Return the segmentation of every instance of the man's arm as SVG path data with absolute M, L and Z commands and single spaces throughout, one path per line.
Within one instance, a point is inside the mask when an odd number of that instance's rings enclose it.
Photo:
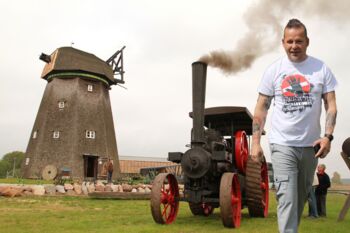
M 336 101 L 335 92 L 333 91 L 334 92 L 330 92 L 323 95 L 324 104 L 326 111 L 326 118 L 325 133 L 328 134 L 333 134 L 336 123 L 337 112 Z
M 336 123 L 337 111 L 336 101 L 335 92 L 334 91 L 327 93 L 323 94 L 324 105 L 326 112 L 325 134 L 333 134 Z M 330 150 L 331 144 L 330 140 L 326 137 L 323 137 L 315 142 L 314 145 L 319 144 L 320 144 L 321 147 L 319 151 L 319 152 L 314 156 L 323 158 L 328 154 Z
M 259 94 L 257 102 L 254 113 L 253 121 L 252 126 L 252 145 L 251 154 L 252 158 L 255 162 L 259 162 L 261 159 L 263 155 L 263 151 L 260 142 L 261 137 L 264 127 L 266 120 L 267 114 L 271 104 L 272 97 L 261 94 Z

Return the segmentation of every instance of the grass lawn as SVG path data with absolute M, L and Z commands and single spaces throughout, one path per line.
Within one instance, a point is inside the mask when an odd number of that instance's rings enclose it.
M 181 202 L 179 213 L 175 222 L 170 225 L 159 225 L 154 223 L 150 212 L 149 201 L 137 200 L 103 200 L 80 197 L 31 197 L 9 198 L 0 197 L 0 233 L 18 233 L 47 232 L 51 233 L 58 232 L 62 233 L 91 232 L 97 233 L 102 232 L 106 233 L 113 232 L 166 232 L 170 233 L 179 232 L 220 232 L 273 233 L 277 232 L 276 202 L 274 198 L 274 193 L 270 194 L 270 212 L 268 218 L 264 219 L 260 218 L 250 218 L 245 208 L 243 211 L 243 215 L 240 229 L 228 229 L 223 227 L 220 216 L 219 209 L 215 209 L 214 214 L 208 217 L 196 216 L 192 216 L 188 207 L 187 203 Z M 346 195 L 334 194 L 329 194 L 327 199 L 328 217 L 314 220 L 308 219 L 304 216 L 302 220 L 299 232 L 314 233 L 328 232 L 335 233 L 349 232 L 350 226 L 350 212 L 344 221 L 340 223 L 335 222 L 346 198 Z
M 33 179 L 29 179 L 11 178 L 0 178 L 0 184 L 23 184 L 28 185 L 35 184 L 33 185 L 49 184 L 53 184 L 53 182 L 52 181 L 48 181 L 39 179 L 37 180 Z

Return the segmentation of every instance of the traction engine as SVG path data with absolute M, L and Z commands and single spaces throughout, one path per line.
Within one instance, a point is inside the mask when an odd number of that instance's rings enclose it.
M 193 121 L 193 126 L 191 134 L 191 146 L 185 153 L 179 152 L 169 152 L 168 160 L 180 164 L 184 175 L 184 193 L 180 196 L 177 178 L 172 173 L 161 173 L 154 178 L 151 196 L 151 210 L 154 221 L 160 224 L 171 224 L 176 218 L 179 207 L 179 201 L 185 201 L 189 203 L 189 207 L 193 215 L 199 215 L 208 216 L 213 213 L 215 208 L 220 208 L 221 217 L 224 227 L 236 228 L 240 226 L 242 208 L 247 207 L 251 217 L 267 217 L 269 193 L 267 164 L 264 157 L 260 163 L 252 161 L 249 155 L 249 147 L 248 138 L 252 133 L 252 116 L 246 107 L 215 107 L 205 109 L 205 93 L 207 64 L 195 61 L 192 65 L 192 87 L 193 111 L 189 114 Z

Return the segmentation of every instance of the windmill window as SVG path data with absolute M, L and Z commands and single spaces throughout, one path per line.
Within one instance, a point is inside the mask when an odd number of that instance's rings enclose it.
M 60 136 L 60 132 L 58 131 L 54 131 L 53 134 L 53 138 L 58 139 Z
M 87 91 L 88 90 L 90 92 L 94 91 L 93 90 L 93 85 L 89 84 L 88 87 Z
M 87 130 L 86 133 L 86 138 L 93 139 L 95 139 L 95 131 L 93 131 Z
M 58 104 L 59 109 L 63 109 L 65 106 L 65 102 L 63 101 L 59 101 Z
M 32 137 L 33 139 L 37 138 L 37 131 L 34 131 Z

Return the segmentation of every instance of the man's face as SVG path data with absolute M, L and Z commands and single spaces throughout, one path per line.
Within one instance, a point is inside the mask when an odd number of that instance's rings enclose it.
M 318 169 L 318 173 L 322 173 L 320 174 L 324 173 L 325 169 L 323 166 L 318 166 L 317 169 Z
M 284 37 L 282 40 L 283 46 L 285 50 L 290 61 L 295 62 L 301 62 L 305 60 L 307 58 L 306 51 L 309 44 L 309 40 L 308 39 L 305 35 L 304 29 L 301 27 L 297 27 L 299 28 L 286 28 L 284 32 Z

